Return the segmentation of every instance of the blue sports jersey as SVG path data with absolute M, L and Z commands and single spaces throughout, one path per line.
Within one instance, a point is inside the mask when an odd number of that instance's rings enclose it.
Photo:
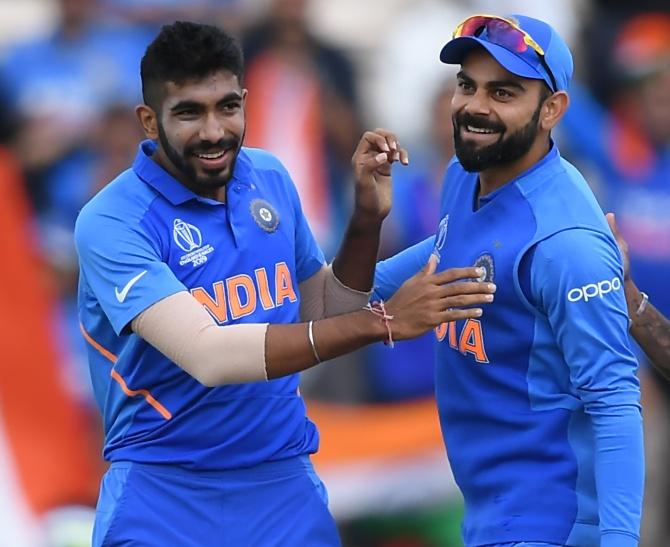
M 225 204 L 193 194 L 150 158 L 156 145 L 148 140 L 142 144 L 134 164 L 93 198 L 81 211 L 74 231 L 80 259 L 79 311 L 82 329 L 89 346 L 89 362 L 95 397 L 103 415 L 105 435 L 104 457 L 108 460 L 158 464 L 169 463 L 193 469 L 222 470 L 246 467 L 317 451 L 318 433 L 313 423 L 307 419 L 304 403 L 298 392 L 299 374 L 270 381 L 206 388 L 127 328 L 132 319 L 156 301 L 180 291 L 189 290 L 221 326 L 239 323 L 291 323 L 299 320 L 299 283 L 312 276 L 325 262 L 302 212 L 297 192 L 287 172 L 276 158 L 261 150 L 243 148 L 238 156 Z
M 438 270 L 475 264 L 486 269 L 486 278 L 498 285 L 494 303 L 484 307 L 483 317 L 441 325 L 436 331 L 437 347 L 436 391 L 443 433 L 452 469 L 465 498 L 464 539 L 468 547 L 529 540 L 579 547 L 635 546 L 638 542 L 644 467 L 637 364 L 630 348 L 620 254 L 595 199 L 577 169 L 561 158 L 555 146 L 543 160 L 503 187 L 481 199 L 477 208 L 478 174 L 466 173 L 456 160 L 447 169 L 441 208 L 441 221 L 436 235 L 377 266 L 376 297 L 388 298 L 405 279 L 424 265 L 433 251 L 440 259 Z

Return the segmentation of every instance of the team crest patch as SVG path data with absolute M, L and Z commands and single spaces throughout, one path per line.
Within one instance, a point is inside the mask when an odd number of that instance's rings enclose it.
M 474 264 L 475 267 L 479 267 L 484 268 L 485 272 L 482 276 L 480 276 L 477 280 L 481 282 L 493 282 L 495 276 L 495 272 L 494 261 L 492 255 L 485 253 L 477 258 Z
M 272 205 L 264 199 L 253 199 L 250 205 L 250 212 L 256 223 L 261 229 L 269 233 L 276 231 L 279 223 L 279 215 Z

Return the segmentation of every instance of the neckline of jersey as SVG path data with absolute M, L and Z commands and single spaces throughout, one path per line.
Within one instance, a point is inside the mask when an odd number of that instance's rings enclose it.
M 150 139 L 142 141 L 139 145 L 137 154 L 132 166 L 133 171 L 143 181 L 148 184 L 166 198 L 172 205 L 180 205 L 188 201 L 195 200 L 210 205 L 220 206 L 226 203 L 199 196 L 186 187 L 156 162 L 151 157 L 157 148 L 156 142 Z M 244 185 L 247 178 L 245 174 L 249 171 L 249 162 L 243 147 L 237 158 L 232 177 L 228 184 Z

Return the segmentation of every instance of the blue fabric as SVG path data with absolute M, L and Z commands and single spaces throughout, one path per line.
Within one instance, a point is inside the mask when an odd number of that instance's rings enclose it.
M 466 173 L 456 160 L 447 170 L 440 222 L 433 251 L 440 257 L 439 270 L 473 264 L 486 266 L 487 278 L 498 285 L 494 303 L 486 306 L 482 319 L 451 323 L 436 330 L 437 348 L 436 390 L 442 428 L 452 469 L 465 498 L 464 539 L 468 547 L 529 540 L 583 547 L 606 545 L 638 545 L 644 462 L 636 362 L 629 345 L 620 256 L 603 215 L 581 175 L 561 158 L 555 146 L 544 159 L 475 206 L 478 189 L 477 175 Z M 375 283 L 378 296 L 389 298 L 410 270 L 427 259 L 430 244 L 426 241 L 379 265 Z
M 335 547 L 340 545 L 337 529 L 328 508 L 326 491 L 307 457 L 298 457 L 238 470 L 201 473 L 174 467 L 120 462 L 114 463 L 104 476 L 96 512 L 97 516 L 93 537 L 93 547 L 108 547 L 122 545 L 201 547 L 236 547 L 244 545 L 273 546 L 301 545 L 319 547 Z
M 487 546 L 485 547 L 562 547 L 554 543 L 536 542 L 513 542 L 511 543 L 504 543 Z
M 177 465 L 202 470 L 233 469 L 315 452 L 318 446 L 318 432 L 306 415 L 304 402 L 298 393 L 299 374 L 270 381 L 206 388 L 127 328 L 132 319 L 159 299 L 188 289 L 222 325 L 241 323 L 291 323 L 299 320 L 299 283 L 313 275 L 323 264 L 323 256 L 306 224 L 293 183 L 277 159 L 263 151 L 244 148 L 238 157 L 225 204 L 195 196 L 150 159 L 156 145 L 148 141 L 142 144 L 133 168 L 120 175 L 83 208 L 74 230 L 80 261 L 79 312 L 81 324 L 88 337 L 89 366 L 96 400 L 102 412 L 105 432 L 104 456 L 108 460 Z M 269 223 L 258 212 L 259 203 L 272 212 Z

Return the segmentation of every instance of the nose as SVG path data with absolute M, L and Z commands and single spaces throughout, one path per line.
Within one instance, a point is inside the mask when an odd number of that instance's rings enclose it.
M 213 113 L 209 113 L 205 118 L 199 132 L 199 136 L 200 140 L 215 143 L 222 139 L 225 133 L 225 129 L 223 124 L 217 115 Z
M 469 95 L 463 109 L 470 114 L 484 116 L 490 114 L 490 108 L 487 91 L 481 87 L 475 91 L 472 95 Z

